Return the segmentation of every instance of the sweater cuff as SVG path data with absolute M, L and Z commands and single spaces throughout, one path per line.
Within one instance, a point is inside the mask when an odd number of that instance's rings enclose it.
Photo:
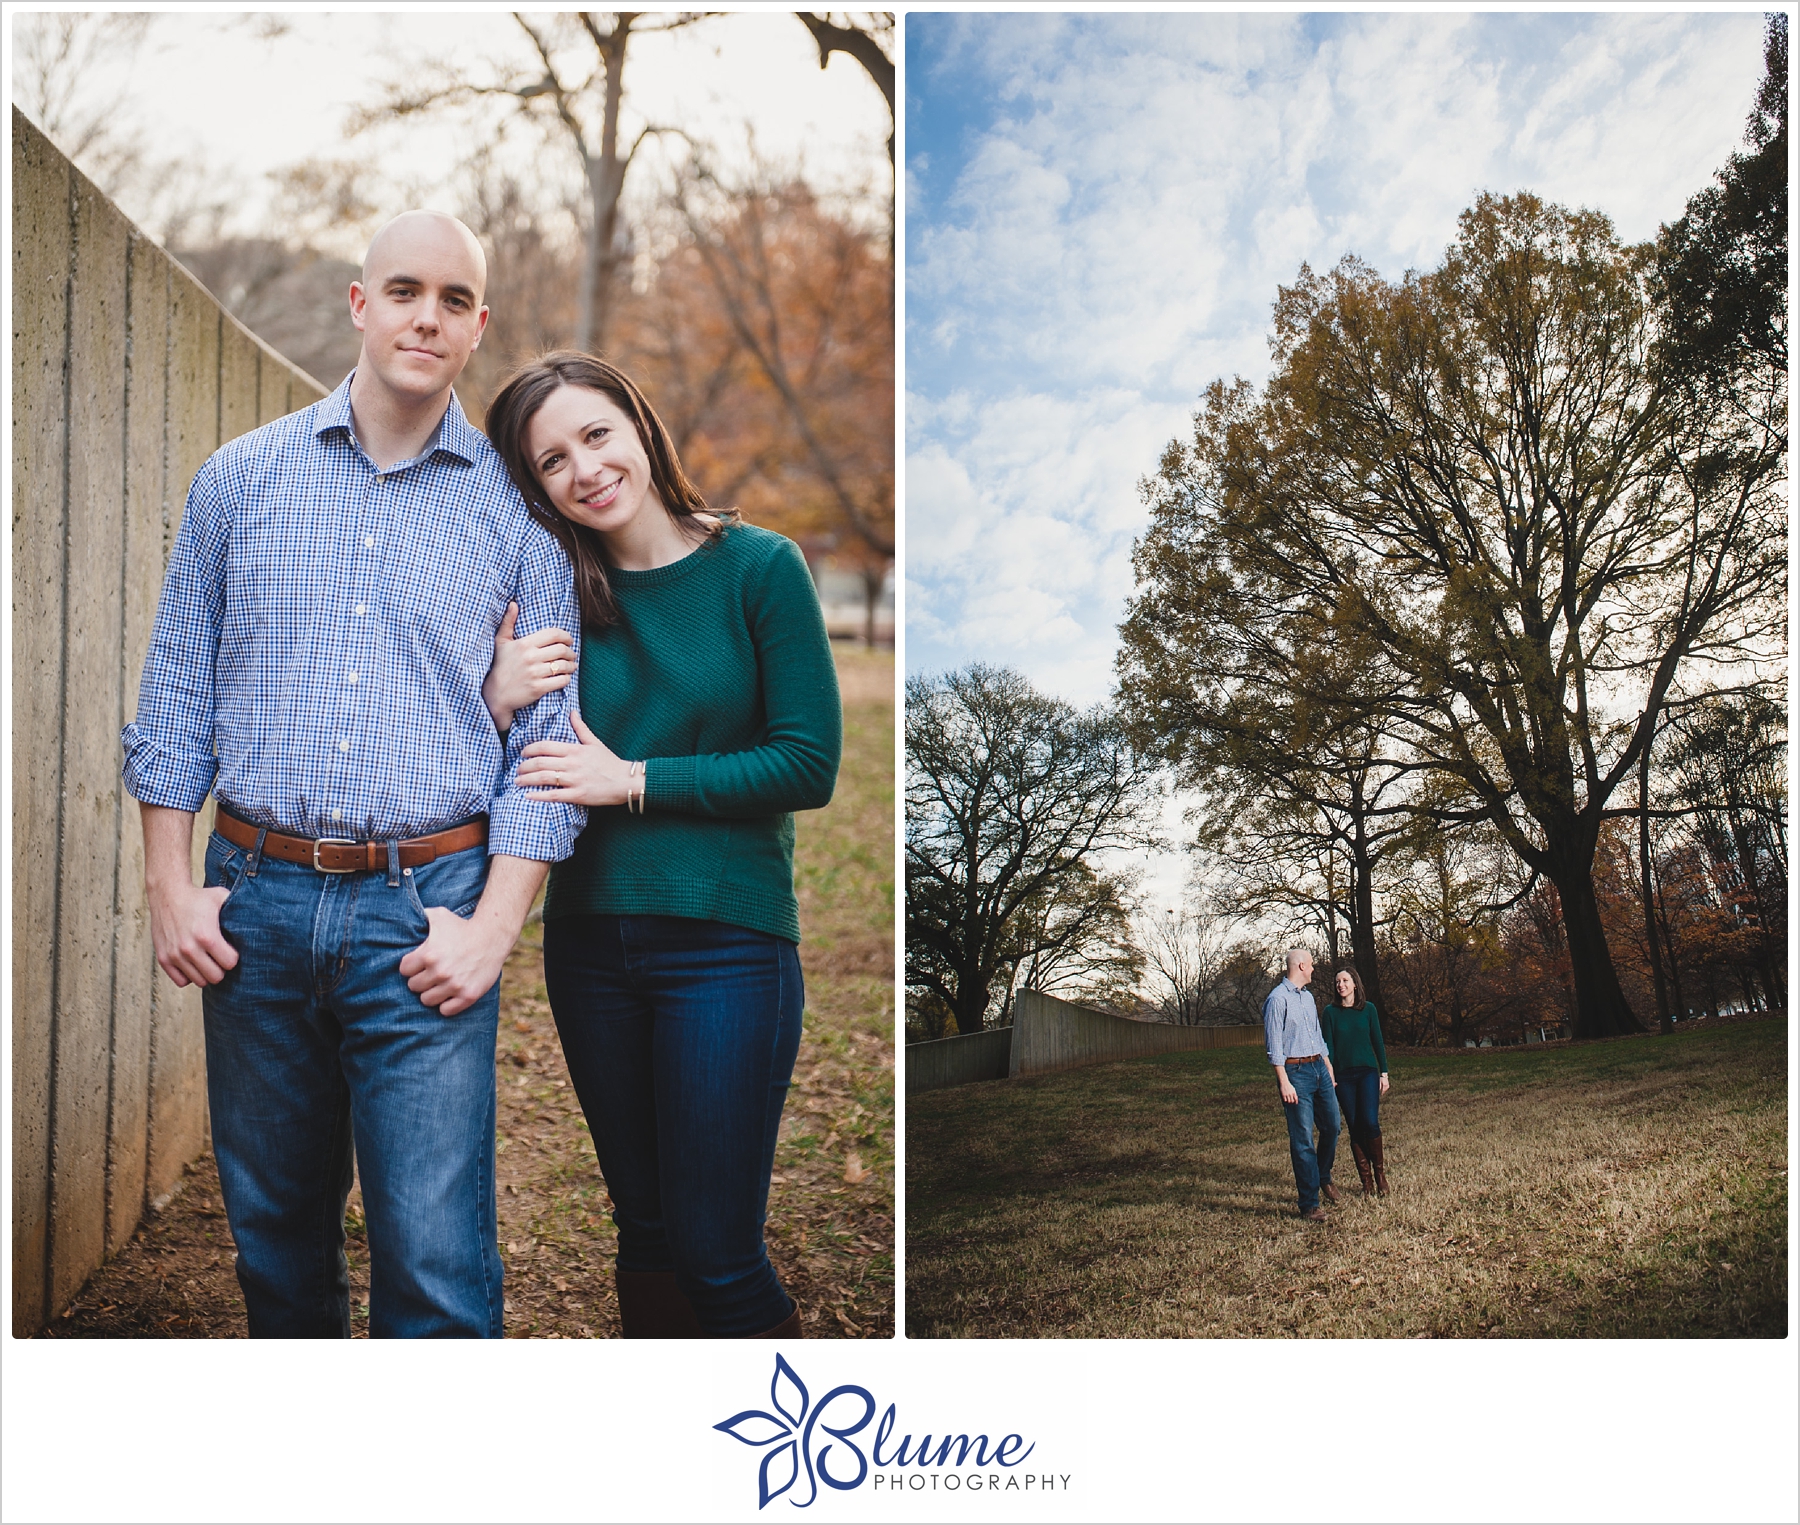
M 649 758 L 645 764 L 644 798 L 646 810 L 691 811 L 697 807 L 699 799 L 696 777 L 696 757 Z

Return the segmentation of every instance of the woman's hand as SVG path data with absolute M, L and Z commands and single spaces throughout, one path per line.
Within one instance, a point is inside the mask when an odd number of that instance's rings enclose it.
M 571 635 L 553 626 L 516 640 L 513 634 L 518 613 L 517 602 L 510 603 L 496 637 L 494 661 L 484 682 L 481 694 L 499 732 L 509 731 L 516 711 L 528 706 L 543 695 L 566 687 L 575 669 L 575 652 Z
M 1382 1073 L 1379 1078 L 1379 1094 L 1384 1097 L 1390 1089 L 1388 1074 Z
M 572 707 L 568 715 L 581 744 L 573 746 L 555 741 L 538 741 L 526 747 L 516 776 L 519 787 L 531 789 L 535 799 L 589 806 L 625 805 L 628 795 L 642 793 L 643 777 L 633 772 L 631 763 L 618 757 L 588 729 L 578 712 Z

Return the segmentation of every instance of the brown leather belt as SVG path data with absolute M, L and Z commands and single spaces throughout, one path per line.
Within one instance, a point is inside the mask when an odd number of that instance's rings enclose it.
M 262 841 L 262 852 L 269 856 L 326 873 L 385 872 L 388 867 L 388 844 L 380 841 L 362 842 L 345 839 L 306 839 L 269 830 Z M 484 815 L 444 831 L 399 842 L 399 864 L 404 868 L 419 867 L 452 853 L 487 843 L 488 821 Z M 260 828 L 219 808 L 214 827 L 226 840 L 241 848 L 255 849 Z
M 1305 1056 L 1290 1057 L 1284 1060 L 1285 1065 L 1295 1065 L 1313 1062 L 1319 1059 L 1321 1055 L 1316 1054 Z

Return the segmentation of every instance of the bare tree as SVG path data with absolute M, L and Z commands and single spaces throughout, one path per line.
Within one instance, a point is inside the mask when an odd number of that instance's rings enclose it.
M 833 52 L 843 52 L 858 62 L 883 94 L 890 114 L 890 132 L 886 144 L 891 169 L 894 160 L 895 66 L 892 57 L 894 18 L 891 12 L 846 13 L 843 25 L 831 19 L 839 13 L 829 12 L 822 17 L 814 13 L 795 13 L 819 47 L 821 69 L 826 68 Z
M 124 119 L 128 98 L 123 91 L 95 92 L 90 86 L 97 71 L 134 64 L 155 18 L 145 13 L 24 12 L 15 21 L 14 102 L 112 198 L 143 170 L 144 140 L 129 132 Z
M 705 18 L 702 12 L 655 14 L 582 12 L 562 13 L 541 22 L 514 12 L 514 20 L 529 41 L 534 56 L 530 64 L 493 63 L 477 78 L 443 62 L 425 68 L 423 84 L 415 76 L 389 83 L 382 102 L 353 116 L 352 131 L 366 130 L 380 122 L 490 100 L 511 101 L 520 115 L 537 123 L 574 153 L 586 193 L 579 306 L 573 340 L 576 349 L 596 350 L 606 343 L 618 274 L 629 252 L 619 211 L 627 174 L 640 148 L 651 137 L 680 130 L 650 123 L 622 145 L 620 123 L 626 57 L 632 37 L 679 30 Z

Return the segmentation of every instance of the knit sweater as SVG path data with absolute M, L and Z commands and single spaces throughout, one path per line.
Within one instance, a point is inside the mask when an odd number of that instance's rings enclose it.
M 593 808 L 571 858 L 553 867 L 545 911 L 547 920 L 583 914 L 666 915 L 727 922 L 798 942 L 800 933 L 793 879 L 794 811 L 821 808 L 831 799 L 841 752 L 842 718 L 833 660 L 812 578 L 796 545 L 778 534 L 740 523 L 670 565 L 647 571 L 608 571 L 620 622 L 583 633 L 578 674 L 580 713 L 591 730 L 621 758 L 646 761 L 644 814 L 623 807 Z
M 1359 1008 L 1345 1009 L 1333 1000 L 1320 1010 L 1320 1024 L 1335 1071 L 1370 1067 L 1386 1074 L 1387 1066 L 1381 1030 L 1375 1005 L 1367 1000 Z

